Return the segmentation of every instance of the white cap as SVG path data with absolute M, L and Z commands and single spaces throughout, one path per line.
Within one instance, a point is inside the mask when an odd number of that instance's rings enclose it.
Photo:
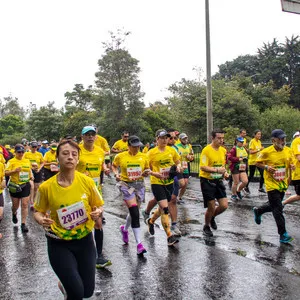
M 300 132 L 298 131 L 294 133 L 293 138 L 298 137 L 296 136 L 300 136 Z

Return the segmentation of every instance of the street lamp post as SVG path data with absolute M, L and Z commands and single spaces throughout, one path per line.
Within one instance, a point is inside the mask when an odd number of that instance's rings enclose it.
M 209 11 L 209 0 L 205 0 L 205 8 L 206 30 L 206 84 L 207 82 L 206 91 L 206 102 L 207 110 L 206 108 L 207 114 L 207 143 L 208 145 L 211 141 L 211 133 L 213 129 L 213 124 L 212 103 L 212 94 L 211 73 L 211 65 L 210 44 L 210 32 Z

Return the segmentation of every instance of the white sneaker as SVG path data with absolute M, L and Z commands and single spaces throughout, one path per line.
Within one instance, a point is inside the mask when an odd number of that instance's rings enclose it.
M 172 225 L 171 227 L 171 231 L 173 234 L 173 235 L 177 236 L 181 236 L 181 232 L 178 227 L 177 225 Z

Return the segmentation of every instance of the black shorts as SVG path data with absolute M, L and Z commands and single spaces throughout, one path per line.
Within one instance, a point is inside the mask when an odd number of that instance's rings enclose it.
M 3 193 L 1 193 L 0 196 L 0 207 L 4 207 L 4 202 Z
M 189 173 L 178 173 L 177 176 L 178 180 L 182 179 L 185 178 L 183 179 L 188 179 L 189 177 Z
M 28 197 L 30 194 L 31 186 L 29 182 L 28 182 L 23 185 L 21 185 L 22 189 L 22 191 L 15 193 L 10 192 L 11 197 L 16 198 L 20 198 L 18 199 Z
M 32 171 L 34 178 L 34 183 L 38 183 L 42 182 L 42 174 L 41 170 L 40 172 L 35 172 L 33 169 Z
M 170 202 L 173 191 L 173 183 L 166 185 L 152 184 L 151 186 L 152 192 L 156 200 L 159 201 L 166 199 Z
M 227 197 L 226 192 L 226 188 L 224 185 L 223 180 L 209 180 L 205 178 L 201 177 L 200 178 L 200 184 L 203 196 L 204 202 L 204 208 L 208 208 L 208 202 L 217 199 L 225 198 Z
M 235 174 L 246 173 L 246 169 L 245 171 L 241 171 L 234 169 L 235 170 L 231 171 L 231 174 Z
M 300 180 L 293 180 L 292 183 L 294 186 L 295 191 L 298 196 L 300 196 Z

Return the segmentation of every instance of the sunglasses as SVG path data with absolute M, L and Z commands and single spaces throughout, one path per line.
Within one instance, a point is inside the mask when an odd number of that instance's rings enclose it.
M 96 136 L 96 133 L 94 132 L 87 132 L 89 133 L 85 133 L 84 136 Z
M 18 153 L 24 153 L 24 151 L 15 151 Z
M 169 137 L 170 141 L 171 140 L 175 139 L 175 137 Z
M 37 148 L 37 146 L 32 146 L 32 148 Z
M 129 138 L 129 136 L 122 136 L 125 138 Z

